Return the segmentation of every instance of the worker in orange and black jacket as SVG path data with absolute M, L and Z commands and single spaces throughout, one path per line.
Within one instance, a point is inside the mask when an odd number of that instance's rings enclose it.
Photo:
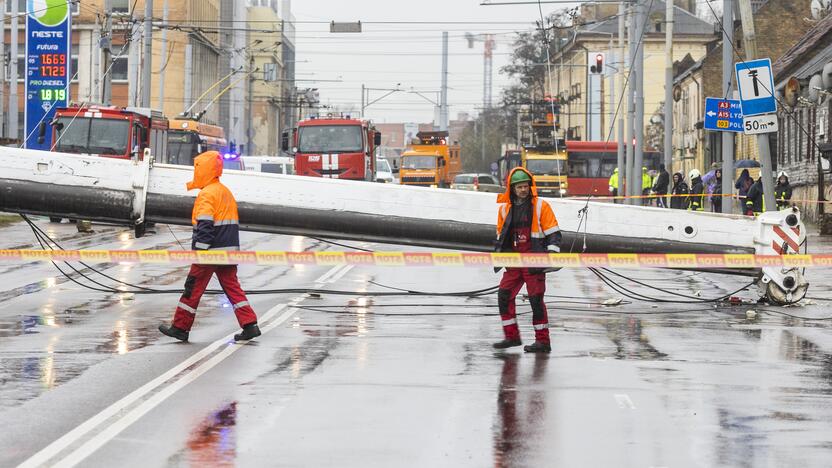
M 557 220 L 549 203 L 538 197 L 533 175 L 521 167 L 517 167 L 508 175 L 506 192 L 499 195 L 497 200 L 501 205 L 498 211 L 497 232 L 495 250 L 499 252 L 532 252 L 536 253 L 559 252 L 562 237 Z M 498 293 L 498 305 L 504 332 L 504 340 L 493 344 L 494 348 L 501 349 L 522 345 L 516 317 L 516 307 L 515 298 L 525 283 L 533 315 L 532 320 L 535 332 L 535 343 L 524 347 L 525 352 L 546 353 L 551 352 L 548 315 L 544 300 L 546 274 L 544 270 L 539 268 L 507 268 L 500 283 Z
M 187 185 L 187 190 L 200 189 L 193 208 L 192 217 L 193 231 L 192 250 L 239 250 L 239 219 L 236 201 L 230 190 L 218 181 L 222 173 L 223 163 L 220 154 L 215 151 L 207 151 L 194 158 L 194 178 Z M 163 334 L 187 342 L 200 300 L 212 276 L 216 274 L 222 288 L 231 303 L 242 332 L 234 335 L 235 341 L 249 340 L 261 334 L 257 322 L 257 317 L 237 280 L 237 265 L 207 265 L 193 264 L 186 279 L 184 291 L 176 308 L 171 327 L 163 324 L 158 327 Z

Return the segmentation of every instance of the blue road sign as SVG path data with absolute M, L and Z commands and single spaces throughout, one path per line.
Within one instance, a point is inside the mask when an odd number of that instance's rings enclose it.
M 69 99 L 69 84 L 71 73 L 70 45 L 71 41 L 71 13 L 69 0 L 49 0 L 45 1 L 27 0 L 26 45 L 26 70 L 25 147 L 31 149 L 49 150 L 51 146 L 51 129 L 49 125 L 57 108 L 66 106 Z M 39 142 L 41 122 L 45 124 L 43 140 Z
M 770 58 L 735 63 L 737 84 L 743 113 L 745 117 L 776 112 L 777 108 L 774 93 L 774 86 Z
M 706 101 L 704 121 L 704 126 L 705 130 L 739 132 L 743 132 L 743 116 L 740 101 L 734 100 L 711 97 L 707 97 Z

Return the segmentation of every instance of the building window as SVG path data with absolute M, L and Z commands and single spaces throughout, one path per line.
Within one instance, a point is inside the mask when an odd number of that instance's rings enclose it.
M 113 14 L 128 14 L 130 9 L 130 0 L 112 0 L 111 2 Z
M 121 56 L 113 58 L 112 68 L 110 70 L 111 76 L 113 81 L 127 81 L 128 77 L 128 58 L 126 54 Z

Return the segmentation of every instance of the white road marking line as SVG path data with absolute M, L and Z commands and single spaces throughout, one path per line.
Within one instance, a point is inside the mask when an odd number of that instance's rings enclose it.
M 630 398 L 627 394 L 615 394 L 614 397 L 620 409 L 628 409 L 635 410 L 636 408 L 634 404 Z
M 212 343 L 178 365 L 112 404 L 74 429 L 58 439 L 19 465 L 19 468 L 28 468 L 41 466 L 106 421 L 144 397 L 233 339 L 235 331 Z M 116 421 L 62 460 L 52 466 L 73 466 L 87 457 L 169 396 L 215 366 L 243 346 L 230 345 L 215 356 L 201 365 L 191 370 L 177 381 Z M 304 294 L 286 303 L 276 305 L 262 316 L 258 321 L 265 323 L 288 306 L 295 305 L 309 296 Z M 277 319 L 263 326 L 266 330 L 270 330 L 297 312 L 293 309 L 286 312 Z M 314 283 L 320 284 L 346 266 L 340 265 L 332 268 Z M 171 393 L 166 392 L 172 387 L 176 388 Z M 139 414 L 134 420 L 130 417 L 135 414 Z M 151 406 L 146 406 L 151 401 L 156 402 Z M 127 425 L 121 422 L 129 419 Z M 115 427 L 116 431 L 108 430 Z M 141 408 L 144 412 L 138 413 Z M 162 394 L 163 398 L 157 399 Z
M 332 276 L 349 265 L 338 265 L 329 270 L 315 281 L 317 283 L 323 283 L 328 281 L 331 276 Z
M 346 265 L 346 268 L 343 269 L 337 273 L 332 276 L 329 280 L 330 283 L 335 283 L 338 281 L 350 271 L 354 268 L 354 265 Z

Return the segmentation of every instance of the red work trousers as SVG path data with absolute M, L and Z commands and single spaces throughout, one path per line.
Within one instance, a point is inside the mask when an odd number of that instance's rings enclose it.
M 256 315 L 248 301 L 241 287 L 237 277 L 237 265 L 205 265 L 193 264 L 186 279 L 184 291 L 177 306 L 172 325 L 186 331 L 191 329 L 200 300 L 213 274 L 216 273 L 218 279 L 223 290 L 231 303 L 238 322 L 241 327 L 257 321 Z
M 498 297 L 498 302 L 505 338 L 509 340 L 521 339 L 516 317 L 516 297 L 525 283 L 533 315 L 533 324 L 535 332 L 535 341 L 550 344 L 548 316 L 544 300 L 545 286 L 545 273 L 531 273 L 528 268 L 507 268 L 499 284 Z

